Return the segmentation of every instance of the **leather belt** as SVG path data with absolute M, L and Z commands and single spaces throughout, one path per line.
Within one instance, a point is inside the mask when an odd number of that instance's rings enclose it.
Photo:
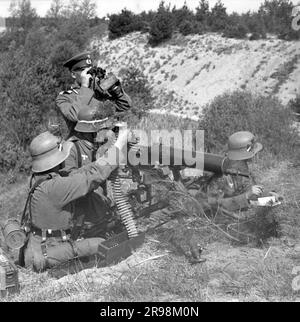
M 46 233 L 46 237 L 64 237 L 62 236 L 67 235 L 71 234 L 71 229 L 61 230 L 42 229 L 39 228 L 34 226 L 33 226 L 31 226 L 31 231 L 34 235 L 43 236 L 43 231 L 47 232 Z

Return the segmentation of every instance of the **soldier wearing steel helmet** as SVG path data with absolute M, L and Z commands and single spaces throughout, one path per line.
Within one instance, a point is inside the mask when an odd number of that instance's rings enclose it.
M 83 109 L 97 107 L 103 108 L 107 105 L 112 108 L 117 112 L 124 112 L 131 108 L 132 103 L 130 97 L 125 92 L 119 80 L 115 79 L 116 80 L 115 84 L 104 93 L 98 95 L 90 88 L 92 75 L 88 73 L 92 67 L 92 61 L 89 53 L 82 53 L 73 57 L 64 63 L 64 67 L 68 68 L 75 82 L 74 86 L 72 86 L 70 90 L 61 92 L 56 99 L 56 105 L 59 111 L 63 116 L 70 132 L 69 137 L 73 135 L 75 126 L 78 119 L 78 113 Z
M 263 145 L 259 142 L 257 140 L 254 134 L 248 131 L 241 131 L 233 133 L 228 139 L 227 148 L 225 155 L 229 158 L 230 162 L 229 167 L 239 172 L 247 173 L 250 176 L 247 178 L 243 176 L 235 175 L 229 175 L 223 176 L 227 184 L 225 187 L 225 196 L 231 196 L 240 194 L 244 192 L 253 185 L 255 190 L 258 192 L 258 187 L 253 174 L 250 170 L 250 166 L 253 160 L 257 154 L 263 149 Z
M 69 156 L 65 161 L 65 165 L 62 171 L 64 175 L 68 175 L 73 171 L 91 162 L 95 161 L 97 149 L 104 143 L 111 132 L 109 132 L 109 128 L 111 128 L 113 124 L 113 119 L 114 113 L 112 109 L 108 107 L 102 108 L 95 106 L 96 107 L 81 109 L 78 114 L 78 120 L 74 128 L 73 135 L 67 140 L 74 143 Z
M 47 268 L 78 256 L 85 256 L 95 254 L 97 251 L 99 243 L 104 239 L 100 238 L 90 238 L 85 241 L 80 243 L 72 239 L 73 219 L 75 211 L 75 201 L 98 188 L 107 178 L 114 169 L 118 166 L 116 160 L 111 160 L 103 158 L 99 158 L 94 162 L 82 167 L 81 171 L 68 177 L 64 177 L 60 176 L 59 171 L 65 161 L 68 157 L 73 146 L 73 143 L 69 141 L 64 141 L 48 132 L 44 132 L 32 140 L 29 148 L 32 159 L 32 169 L 33 173 L 31 183 L 31 191 L 29 209 L 29 215 L 26 220 L 30 228 L 28 236 L 28 241 L 23 248 L 24 260 L 25 267 L 31 267 L 38 271 L 41 271 Z M 112 149 L 117 149 L 121 160 L 125 157 L 122 150 L 126 143 L 128 134 L 126 130 L 122 130 Z
M 80 169 L 86 165 L 96 160 L 96 154 L 101 144 L 104 149 L 104 143 L 107 139 L 109 130 L 113 123 L 111 119 L 113 112 L 111 109 L 105 109 L 98 107 L 92 107 L 94 108 L 80 110 L 78 114 L 78 121 L 74 129 L 74 135 L 67 140 L 74 143 L 69 155 L 64 162 L 64 167 L 59 171 L 62 176 L 72 175 L 81 171 Z M 102 185 L 98 187 L 98 189 L 89 193 L 83 197 L 76 200 L 75 215 L 77 228 L 77 234 L 79 235 L 86 231 L 85 227 L 93 228 L 94 232 L 100 224 L 99 230 L 103 231 L 103 223 L 110 217 L 109 200 L 105 197 Z M 114 133 L 110 133 L 110 136 L 114 138 Z M 113 141 L 110 141 L 112 146 Z M 107 146 L 108 141 L 105 145 Z
M 249 163 L 253 161 L 253 159 L 263 148 L 262 144 L 256 141 L 255 135 L 248 131 L 239 131 L 231 135 L 228 139 L 226 154 L 230 161 L 229 169 L 236 171 L 236 175 L 224 175 L 216 180 L 208 189 L 208 196 L 215 196 L 209 199 L 209 203 L 212 205 L 218 205 L 230 211 L 245 210 L 249 208 L 251 200 L 256 199 L 264 194 L 264 189 L 262 185 L 257 185 L 254 177 L 249 168 Z M 269 192 L 269 194 L 279 198 L 279 195 L 273 192 Z M 248 174 L 248 178 L 239 175 L 239 171 L 241 173 Z

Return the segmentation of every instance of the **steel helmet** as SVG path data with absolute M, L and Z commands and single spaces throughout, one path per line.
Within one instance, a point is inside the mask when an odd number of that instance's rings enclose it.
M 230 136 L 228 140 L 227 151 L 226 155 L 227 155 L 229 159 L 234 160 L 244 160 L 249 159 L 255 156 L 255 154 L 262 150 L 263 147 L 261 143 L 255 141 L 255 137 L 251 132 L 245 131 L 241 131 L 235 133 Z
M 75 131 L 85 133 L 93 133 L 98 131 L 102 129 L 111 127 L 113 123 L 112 117 L 114 113 L 113 114 L 113 110 L 109 104 L 105 104 L 100 107 L 86 108 L 79 111 L 78 116 L 78 121 L 75 127 Z
M 32 158 L 32 171 L 36 173 L 43 172 L 51 169 L 63 162 L 69 155 L 73 142 L 64 141 L 60 138 L 55 136 L 48 131 L 42 133 L 33 139 L 31 143 L 29 148 L 30 154 Z

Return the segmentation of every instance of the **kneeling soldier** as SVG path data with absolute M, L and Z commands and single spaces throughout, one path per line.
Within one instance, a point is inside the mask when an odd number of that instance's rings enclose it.
M 106 134 L 113 112 L 111 109 L 101 109 L 95 106 L 94 108 L 81 110 L 78 115 L 78 121 L 75 127 L 74 135 L 67 140 L 74 143 L 70 151 L 70 154 L 64 162 L 64 167 L 60 171 L 61 176 L 66 176 L 75 174 L 86 165 L 96 160 L 96 153 Z M 91 230 L 92 228 L 93 234 L 98 230 L 99 234 L 103 236 L 103 232 L 104 224 L 114 224 L 109 222 L 110 216 L 109 203 L 108 199 L 105 197 L 103 191 L 106 188 L 101 185 L 97 190 L 90 192 L 83 197 L 76 200 L 75 213 L 77 231 L 74 230 L 74 236 L 89 236 Z M 99 136 L 103 136 L 103 138 L 99 138 Z
M 31 141 L 30 150 L 32 158 L 32 168 L 33 174 L 31 182 L 31 188 L 29 202 L 29 214 L 26 220 L 30 229 L 27 242 L 23 247 L 24 263 L 25 267 L 32 268 L 38 271 L 42 271 L 55 265 L 73 258 L 93 255 L 97 253 L 98 245 L 104 239 L 100 238 L 90 238 L 76 241 L 70 237 L 73 229 L 73 218 L 75 210 L 75 201 L 96 189 L 105 181 L 114 169 L 118 166 L 116 160 L 108 160 L 104 157 L 97 160 L 82 168 L 80 172 L 74 174 L 68 177 L 63 177 L 59 175 L 59 170 L 72 149 L 73 143 L 67 141 L 63 142 L 60 138 L 56 137 L 48 132 L 44 132 Z M 119 160 L 123 160 L 124 156 L 122 149 L 125 145 L 127 141 L 127 131 L 122 129 L 115 144 L 111 149 L 117 149 L 119 152 Z

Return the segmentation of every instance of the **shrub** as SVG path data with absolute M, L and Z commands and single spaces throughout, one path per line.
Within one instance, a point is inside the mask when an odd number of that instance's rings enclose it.
M 179 26 L 179 30 L 181 34 L 185 36 L 191 34 L 197 33 L 198 31 L 198 24 L 196 27 L 195 23 L 191 22 L 192 21 L 184 20 Z
M 226 143 L 229 136 L 234 132 L 243 130 L 252 132 L 257 136 L 264 146 L 265 150 L 280 158 L 293 157 L 299 146 L 299 135 L 293 125 L 293 117 L 291 112 L 281 104 L 277 98 L 273 97 L 265 97 L 261 95 L 257 96 L 249 92 L 243 91 L 236 91 L 231 93 L 226 93 L 217 97 L 203 109 L 203 116 L 200 122 L 200 128 L 205 129 L 205 143 L 208 150 L 215 150 L 220 151 Z
M 228 25 L 225 29 L 225 30 L 223 34 L 224 37 L 231 38 L 241 39 L 246 38 L 248 30 L 247 29 L 244 25 L 238 24 L 236 25 Z
M 18 145 L 10 142 L 7 137 L 0 137 L 0 167 L 1 171 L 7 172 L 11 170 L 15 173 L 20 172 L 29 172 L 31 165 L 31 160 L 28 152 L 26 152 Z
M 152 94 L 151 88 L 148 80 L 141 70 L 132 66 L 128 68 L 121 70 L 119 73 L 122 79 L 122 83 L 127 94 L 131 97 L 133 106 L 131 110 L 131 113 L 139 118 L 148 110 L 153 107 L 154 98 Z
M 56 36 L 59 41 L 63 41 L 67 40 L 71 41 L 75 44 L 82 50 L 84 49 L 86 45 L 89 40 L 89 21 L 84 17 L 78 14 L 74 14 L 68 19 L 63 19 L 59 25 L 59 29 Z
M 53 76 L 56 81 L 56 86 L 61 90 L 65 90 L 72 84 L 73 80 L 71 77 L 70 73 L 66 68 L 62 68 L 64 62 L 68 59 L 74 55 L 79 52 L 78 46 L 73 42 L 69 40 L 65 40 L 59 42 L 54 45 L 50 53 L 49 57 L 49 61 L 52 67 L 53 71 Z
M 125 9 L 124 8 L 120 14 L 114 14 L 109 17 L 110 19 L 108 28 L 109 32 L 109 39 L 115 39 L 129 33 L 133 31 L 134 15 L 131 11 Z

